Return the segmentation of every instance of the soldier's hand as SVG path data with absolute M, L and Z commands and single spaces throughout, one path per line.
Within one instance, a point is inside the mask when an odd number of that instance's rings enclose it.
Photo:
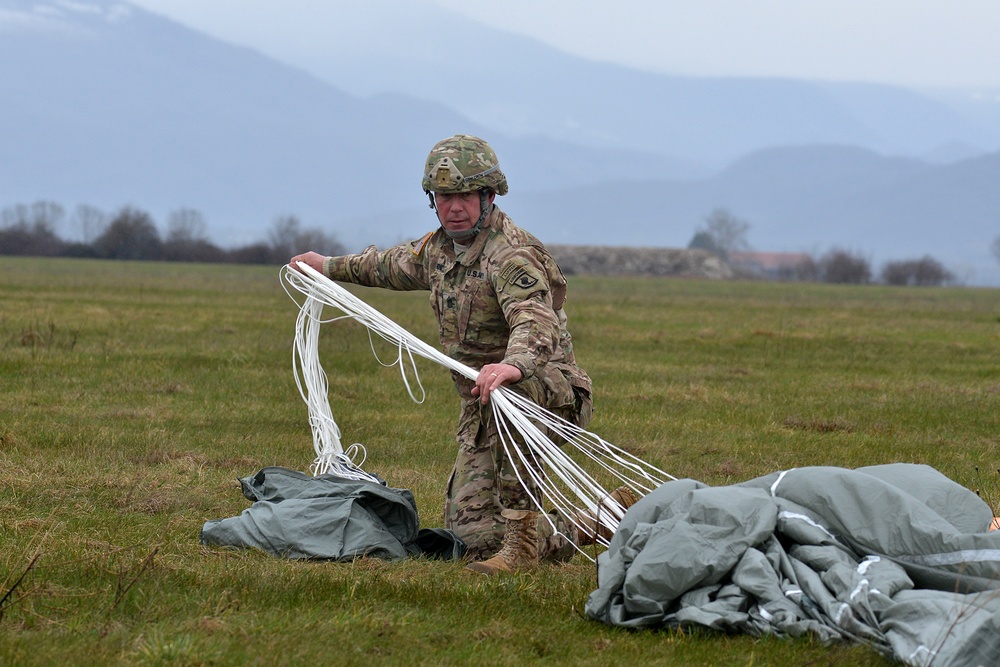
M 522 379 L 522 372 L 515 366 L 502 363 L 498 364 L 489 364 L 483 367 L 477 377 L 475 386 L 471 390 L 472 395 L 479 397 L 482 404 L 486 404 L 492 391 L 500 387 L 518 382 Z
M 312 268 L 321 273 L 323 272 L 323 264 L 326 256 L 311 251 L 295 256 L 290 260 L 289 265 L 292 269 L 300 270 L 297 264 L 299 262 L 305 263 Z

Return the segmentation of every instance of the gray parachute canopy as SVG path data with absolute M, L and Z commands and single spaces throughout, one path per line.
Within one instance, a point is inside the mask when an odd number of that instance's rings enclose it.
M 588 617 L 622 627 L 703 626 L 721 631 L 786 636 L 815 635 L 826 641 L 842 639 L 864 642 L 908 665 L 1000 665 L 1000 531 L 989 532 L 993 511 L 974 493 L 924 465 L 894 464 L 850 470 L 830 467 L 797 468 L 726 487 L 710 487 L 692 480 L 669 481 L 643 498 L 627 512 L 607 551 L 599 557 L 599 584 L 584 607 Z

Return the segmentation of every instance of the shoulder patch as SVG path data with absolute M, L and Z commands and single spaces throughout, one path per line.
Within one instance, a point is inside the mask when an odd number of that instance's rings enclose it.
M 422 252 L 427 243 L 434 232 L 429 232 L 419 240 L 412 242 L 411 247 L 411 253 L 415 256 L 419 256 Z
M 514 287 L 524 290 L 529 290 L 539 282 L 539 278 L 526 266 L 520 264 L 512 263 L 503 268 L 499 276 L 499 282 L 502 284 L 508 284 Z

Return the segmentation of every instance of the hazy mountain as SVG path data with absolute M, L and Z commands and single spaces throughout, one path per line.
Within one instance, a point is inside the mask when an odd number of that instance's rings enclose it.
M 119 1 L 0 0 L 0 155 L 17 157 L 0 161 L 0 205 L 44 198 L 71 206 L 79 201 L 109 208 L 131 203 L 162 216 L 169 210 L 187 206 L 201 209 L 213 224 L 216 238 L 225 243 L 257 240 L 276 215 L 295 213 L 308 224 L 334 225 L 343 217 L 407 206 L 422 199 L 418 176 L 432 142 L 459 131 L 489 135 L 485 127 L 437 104 L 391 94 L 365 98 L 348 95 L 302 71 L 278 63 L 252 50 L 225 44 Z M 541 138 L 507 143 L 506 161 L 522 181 L 553 187 L 603 180 L 603 169 L 622 171 L 637 163 L 662 176 L 671 173 L 666 160 L 623 150 L 594 150 Z
M 494 129 L 513 136 L 542 135 L 584 145 L 644 150 L 716 168 L 753 150 L 785 144 L 850 144 L 889 154 L 915 156 L 936 155 L 963 145 L 973 152 L 1000 150 L 1000 99 L 973 96 L 972 91 L 914 91 L 895 86 L 853 83 L 830 83 L 776 79 L 696 78 L 655 74 L 569 56 L 531 39 L 490 29 L 487 15 L 480 24 L 425 2 L 386 0 L 336 9 L 331 6 L 319 10 L 311 0 L 291 0 L 257 10 L 254 24 L 268 29 L 241 33 L 237 27 L 217 30 L 245 43 L 254 44 L 276 58 L 309 71 L 341 89 L 362 95 L 391 91 L 442 103 Z
M 880 261 L 932 254 L 971 282 L 1000 284 L 1000 268 L 987 249 L 1000 230 L 997 138 L 1000 120 L 987 97 L 976 102 L 955 92 L 934 96 L 883 86 L 762 80 L 669 78 L 566 56 L 526 39 L 490 30 L 425 3 L 377 2 L 379 30 L 336 24 L 325 43 L 318 38 L 327 26 L 303 26 L 302 52 L 275 60 L 254 49 L 228 44 L 117 0 L 0 0 L 0 156 L 0 207 L 46 199 L 71 207 L 81 202 L 110 210 L 129 203 L 151 212 L 161 223 L 169 211 L 189 206 L 205 213 L 213 240 L 225 245 L 261 240 L 276 215 L 296 214 L 309 226 L 323 226 L 351 248 L 412 238 L 435 225 L 416 180 L 431 143 L 456 131 L 483 134 L 498 151 L 512 188 L 501 204 L 520 222 L 551 242 L 683 246 L 712 209 L 724 207 L 751 224 L 750 241 L 758 249 L 824 251 L 834 244 L 868 253 Z M 289 0 L 266 27 L 286 30 L 306 14 L 304 0 Z
M 856 145 L 888 154 L 922 156 L 959 143 L 978 153 L 1000 148 L 1000 123 L 979 123 L 945 105 L 911 91 L 885 85 L 815 83 L 777 79 L 691 78 L 665 76 L 629 70 L 619 66 L 585 62 L 552 51 L 523 39 L 524 45 L 513 53 L 527 55 L 487 83 L 491 95 L 454 98 L 446 95 L 447 82 L 439 79 L 422 80 L 413 66 L 404 62 L 388 64 L 396 90 L 428 100 L 448 100 L 449 106 L 492 127 L 513 135 L 538 134 L 594 146 L 612 146 L 649 151 L 715 168 L 752 151 L 771 146 L 822 143 Z M 348 70 L 343 62 L 323 78 L 336 83 L 335 73 Z

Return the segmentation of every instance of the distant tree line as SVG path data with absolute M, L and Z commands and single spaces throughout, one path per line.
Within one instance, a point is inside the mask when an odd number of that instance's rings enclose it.
M 343 254 L 346 250 L 336 237 L 316 228 L 303 228 L 297 216 L 286 215 L 275 218 L 265 240 L 229 249 L 222 248 L 208 240 L 206 219 L 198 210 L 183 207 L 168 215 L 165 236 L 161 234 L 150 214 L 129 205 L 109 214 L 89 205 L 79 205 L 69 217 L 61 205 L 48 201 L 38 201 L 30 205 L 18 204 L 0 210 L 0 255 L 88 257 L 93 258 L 253 264 L 280 264 L 297 254 L 311 249 L 326 255 Z M 933 286 L 955 283 L 955 276 L 933 257 L 888 262 L 881 267 L 876 281 L 870 260 L 860 253 L 834 247 L 818 258 L 805 255 L 790 264 L 780 266 L 766 276 L 775 279 L 850 284 L 883 283 L 889 285 Z M 751 226 L 725 209 L 715 209 L 696 231 L 687 247 L 707 250 L 735 263 L 736 256 L 749 250 L 748 235 Z M 56 232 L 70 218 L 81 230 L 81 240 L 67 242 Z M 1000 262 L 1000 239 L 1000 235 L 991 244 L 991 250 Z M 762 277 L 759 271 L 744 270 L 742 275 Z
M 831 249 L 818 258 L 803 254 L 793 257 L 794 261 L 779 264 L 767 271 L 762 266 L 739 262 L 750 253 L 745 252 L 750 248 L 747 238 L 750 227 L 749 223 L 734 216 L 726 209 L 717 209 L 704 219 L 704 224 L 697 229 L 687 247 L 707 250 L 732 263 L 739 273 L 747 277 L 764 277 L 792 281 L 810 281 L 843 284 L 868 284 L 874 282 L 897 286 L 937 286 L 955 283 L 956 277 L 939 262 L 928 255 L 917 259 L 886 262 L 881 268 L 875 281 L 870 259 L 860 253 L 840 248 Z M 992 251 L 1000 261 L 1000 236 L 993 242 Z
M 18 204 L 0 210 L 0 255 L 60 256 L 114 259 L 257 264 L 282 264 L 294 255 L 311 249 L 329 255 L 344 254 L 345 248 L 333 235 L 314 228 L 303 228 L 298 218 L 293 215 L 280 216 L 275 219 L 265 240 L 229 249 L 222 248 L 208 240 L 206 219 L 195 209 L 183 208 L 169 213 L 165 237 L 161 234 L 150 214 L 138 208 L 124 207 L 110 215 L 89 205 L 77 206 L 71 217 L 82 231 L 82 240 L 66 241 L 56 231 L 68 221 L 65 209 L 56 202 L 39 201 L 29 205 Z

